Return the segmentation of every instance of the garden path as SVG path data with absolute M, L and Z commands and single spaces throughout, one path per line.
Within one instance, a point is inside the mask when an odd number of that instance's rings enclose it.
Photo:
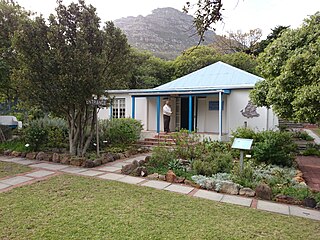
M 320 158 L 315 156 L 298 156 L 296 159 L 297 162 L 300 170 L 301 170 L 303 174 L 303 178 L 305 179 L 308 186 L 312 189 L 316 191 L 320 191 Z
M 140 155 L 106 164 L 106 165 L 90 169 L 70 166 L 55 163 L 32 160 L 28 160 L 23 158 L 16 158 L 4 156 L 0 156 L 0 161 L 7 162 L 12 162 L 29 166 L 34 169 L 30 172 L 11 176 L 0 179 L 0 193 L 7 191 L 20 186 L 34 183 L 48 178 L 54 176 L 67 173 L 71 174 L 121 182 L 141 186 L 149 187 L 161 190 L 165 190 L 200 198 L 211 200 L 216 202 L 234 204 L 246 207 L 250 207 L 256 209 L 286 215 L 302 217 L 320 221 L 320 211 L 304 208 L 299 206 L 289 205 L 238 196 L 223 194 L 205 190 L 199 189 L 184 185 L 165 182 L 163 181 L 149 180 L 145 178 L 128 176 L 121 174 L 121 167 L 135 160 L 140 160 L 144 159 L 146 155 Z

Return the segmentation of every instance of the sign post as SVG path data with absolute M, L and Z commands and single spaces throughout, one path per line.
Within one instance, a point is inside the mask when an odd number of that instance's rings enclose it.
M 239 138 L 235 138 L 234 140 L 231 148 L 235 149 L 239 149 L 240 151 L 240 172 L 241 174 L 243 170 L 244 160 L 244 150 L 251 150 L 252 142 L 253 144 L 253 139 L 247 139 Z
M 85 102 L 87 103 L 85 104 L 94 106 L 94 110 L 96 114 L 96 148 L 97 156 L 100 157 L 100 153 L 99 138 L 99 131 L 98 114 L 98 108 L 105 107 L 107 106 L 107 101 L 106 99 L 102 99 L 94 98 L 90 100 L 88 100 Z

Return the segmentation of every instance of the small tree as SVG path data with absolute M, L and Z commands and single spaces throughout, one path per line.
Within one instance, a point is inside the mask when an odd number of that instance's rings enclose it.
M 96 14 L 96 9 L 90 5 L 86 5 L 84 1 L 80 0 L 78 4 L 72 3 L 67 7 L 59 0 L 55 15 L 51 14 L 47 22 L 42 17 L 38 17 L 34 20 L 30 20 L 24 24 L 15 35 L 14 46 L 19 58 L 20 67 L 14 74 L 19 81 L 22 97 L 30 103 L 39 106 L 44 110 L 51 112 L 58 116 L 62 116 L 67 120 L 69 128 L 69 141 L 70 153 L 74 155 L 84 155 L 92 139 L 97 121 L 94 107 L 86 104 L 86 100 L 91 100 L 93 95 L 99 96 L 103 95 L 106 88 L 111 86 L 118 75 L 122 74 L 123 60 L 128 52 L 129 47 L 125 36 L 110 21 L 100 31 L 100 20 Z

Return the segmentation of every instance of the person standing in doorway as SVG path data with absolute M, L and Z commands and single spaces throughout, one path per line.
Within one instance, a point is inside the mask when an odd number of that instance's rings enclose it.
M 164 131 L 167 133 L 171 132 L 170 131 L 169 124 L 170 126 L 170 117 L 172 113 L 172 111 L 170 105 L 170 101 L 168 100 L 166 100 L 166 102 L 164 106 L 163 107 L 163 111 L 164 127 Z

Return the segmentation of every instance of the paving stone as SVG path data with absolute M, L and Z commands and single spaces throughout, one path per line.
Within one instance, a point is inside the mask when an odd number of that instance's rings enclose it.
M 267 201 L 259 200 L 258 199 L 257 208 L 258 209 L 273 212 L 283 214 L 289 215 L 289 206 L 284 204 L 275 203 Z
M 98 168 L 98 170 L 111 172 L 115 172 L 121 170 L 121 167 L 106 166 L 104 167 Z
M 136 184 L 141 182 L 145 180 L 146 179 L 135 177 L 130 176 L 126 176 L 117 180 L 118 181 L 131 184 Z
M 183 186 L 175 184 L 171 184 L 171 185 L 165 188 L 165 190 L 166 190 L 179 193 L 186 194 L 190 193 L 190 192 L 195 189 L 192 187 Z
M 10 187 L 11 185 L 6 184 L 2 183 L 0 183 L 0 190 Z
M 41 168 L 43 168 L 49 170 L 61 170 L 65 168 L 68 168 L 68 166 L 64 165 L 56 164 L 44 163 L 41 163 L 37 164 L 30 165 L 30 167 Z
M 104 174 L 97 177 L 100 178 L 110 180 L 117 180 L 121 178 L 123 178 L 126 176 L 124 175 L 112 173 L 106 173 L 108 174 Z
M 163 189 L 169 186 L 171 183 L 166 182 L 162 181 L 151 180 L 146 182 L 140 185 L 150 187 L 157 189 Z
M 89 169 L 86 168 L 72 167 L 68 167 L 61 170 L 63 172 L 70 173 L 74 174 L 86 171 Z
M 86 170 L 88 171 L 79 172 L 80 175 L 87 176 L 96 176 L 103 173 L 104 172 L 92 170 Z
M 248 198 L 242 197 L 231 195 L 224 195 L 222 199 L 221 198 L 221 202 L 229 203 L 243 206 L 250 207 L 252 202 L 252 199 Z
M 320 220 L 320 211 L 308 209 L 296 206 L 289 206 L 290 211 L 290 215 L 302 217 L 316 220 Z
M 9 158 L 11 159 L 6 159 L 5 162 L 10 162 L 19 164 L 24 165 L 29 165 L 38 163 L 38 161 L 34 160 L 30 160 L 23 158 Z
M 117 163 L 112 164 L 109 166 L 119 168 L 121 169 L 123 165 L 124 166 L 130 164 L 126 162 L 119 162 Z
M 204 198 L 207 199 L 215 201 L 221 201 L 221 199 L 222 199 L 224 195 L 220 193 L 204 190 L 199 190 L 193 195 L 196 197 Z
M 33 178 L 24 176 L 17 176 L 15 177 L 10 178 L 3 180 L 1 180 L 0 183 L 3 183 L 9 185 L 14 185 L 26 182 L 32 180 L 33 180 Z
M 41 170 L 38 171 L 24 175 L 30 177 L 39 178 L 51 175 L 55 173 L 55 172 L 51 171 Z

